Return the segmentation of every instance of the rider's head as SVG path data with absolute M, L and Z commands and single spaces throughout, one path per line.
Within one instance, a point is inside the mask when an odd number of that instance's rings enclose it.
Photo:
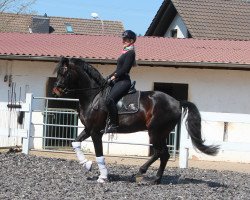
M 136 39 L 136 35 L 133 31 L 129 30 L 125 30 L 127 31 L 124 31 L 122 35 L 124 45 L 126 43 L 128 43 L 130 45 L 134 43 L 135 43 Z

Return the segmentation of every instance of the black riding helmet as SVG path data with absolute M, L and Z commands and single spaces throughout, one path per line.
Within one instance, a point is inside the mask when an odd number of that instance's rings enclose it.
M 136 35 L 133 31 L 129 30 L 127 30 L 123 32 L 122 37 L 123 38 L 130 39 L 134 40 L 135 43 L 136 39 Z

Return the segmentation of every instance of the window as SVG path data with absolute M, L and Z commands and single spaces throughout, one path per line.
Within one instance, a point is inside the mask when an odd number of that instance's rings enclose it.
M 74 33 L 73 29 L 70 23 L 65 23 L 66 28 L 66 32 L 69 33 Z
M 171 37 L 176 38 L 177 38 L 177 29 L 172 29 L 171 32 Z

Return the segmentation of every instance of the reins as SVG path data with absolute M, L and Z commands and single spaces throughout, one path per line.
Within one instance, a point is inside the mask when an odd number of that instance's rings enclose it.
M 96 87 L 85 88 L 81 89 L 68 89 L 66 88 L 62 91 L 66 94 L 71 93 L 78 93 L 78 94 L 85 91 L 91 90 L 95 90 L 99 89 L 98 90 L 97 94 L 101 91 L 105 89 L 108 85 L 106 82 L 104 85 Z

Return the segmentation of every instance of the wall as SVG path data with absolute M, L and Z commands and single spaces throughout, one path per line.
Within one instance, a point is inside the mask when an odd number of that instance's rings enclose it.
M 165 37 L 171 37 L 171 30 L 176 29 L 177 29 L 177 38 L 186 38 L 188 37 L 188 33 L 187 28 L 179 14 L 177 14 L 172 22 L 164 36 Z
M 181 83 L 188 84 L 188 99 L 196 104 L 201 111 L 212 112 L 237 113 L 250 114 L 250 107 L 249 103 L 250 95 L 249 91 L 250 79 L 250 71 L 224 70 L 198 69 L 192 69 L 160 67 L 144 67 L 139 66 L 132 68 L 131 79 L 136 81 L 136 88 L 142 90 L 153 90 L 153 82 L 174 83 Z M 49 77 L 56 77 L 53 73 L 56 63 L 50 62 L 14 61 L 4 61 L 0 60 L 0 102 L 8 102 L 8 92 L 11 88 L 3 80 L 6 73 L 6 63 L 7 65 L 9 74 L 12 67 L 13 81 L 17 83 L 16 87 L 17 99 L 18 101 L 20 86 L 22 89 L 21 100 L 24 101 L 25 97 L 25 86 L 28 88 L 26 92 L 32 92 L 36 96 L 46 96 L 46 83 Z M 103 75 L 104 77 L 109 74 L 114 70 L 114 66 L 98 65 L 94 65 Z M 38 109 L 42 107 L 44 102 L 41 101 L 36 103 L 33 108 Z
M 133 68 L 131 72 L 131 79 L 137 81 L 136 88 L 142 90 L 153 90 L 153 82 L 176 83 L 181 83 L 188 84 L 188 100 L 193 102 L 196 104 L 200 111 L 209 112 L 234 113 L 250 114 L 250 107 L 249 103 L 250 95 L 249 91 L 250 79 L 250 71 L 224 70 L 198 69 L 171 68 L 165 67 L 143 67 L 139 66 Z M 46 92 L 46 84 L 48 77 L 56 76 L 53 73 L 56 63 L 50 62 L 12 61 L 6 61 L 0 60 L 0 81 L 2 82 L 0 85 L 0 102 L 5 103 L 8 101 L 8 90 L 10 90 L 7 84 L 3 81 L 5 73 L 9 74 L 12 70 L 13 77 L 13 81 L 17 83 L 16 88 L 22 87 L 22 95 L 21 100 L 24 101 L 24 94 L 25 86 L 28 85 L 28 92 L 34 93 L 34 96 L 45 96 Z M 244 125 L 231 123 L 229 126 L 229 132 L 228 139 L 233 140 L 240 138 L 245 141 L 249 141 L 249 135 L 247 130 L 249 130 L 249 125 Z M 219 138 L 223 138 L 223 131 L 222 124 L 218 122 L 214 124 L 206 126 L 204 124 L 206 135 L 213 133 L 213 137 Z M 139 143 L 148 143 L 148 135 L 143 133 L 146 137 L 140 137 L 141 133 L 136 133 L 133 135 L 118 135 L 116 140 L 123 141 L 135 141 Z M 114 70 L 114 66 L 99 65 L 95 65 L 98 70 L 105 76 L 109 74 Z M 145 152 L 148 148 L 133 146 L 132 155 L 138 154 L 147 156 L 148 152 Z M 117 150 L 125 150 L 119 145 L 113 145 L 105 148 L 110 148 L 103 151 L 119 152 Z M 231 152 L 227 152 L 220 157 L 226 160 L 230 160 Z M 34 109 L 42 109 L 44 102 L 35 103 Z M 199 159 L 207 159 L 204 157 L 199 157 L 195 154 L 190 154 L 191 157 Z M 244 155 L 243 154 L 236 153 L 235 157 Z M 93 146 L 91 142 L 90 146 L 93 150 Z M 132 149 L 131 145 L 126 149 Z M 245 159 L 241 156 L 241 161 Z M 40 130 L 39 135 L 42 134 Z
M 6 61 L 0 60 L 0 79 L 1 83 L 0 92 L 0 102 L 8 102 L 8 90 L 11 91 L 11 87 L 8 87 L 8 82 L 3 81 L 5 74 L 9 75 L 12 74 L 12 81 L 16 83 L 16 100 L 19 101 L 20 87 L 21 89 L 21 101 L 25 101 L 25 92 L 32 92 L 36 96 L 46 96 L 46 85 L 48 77 L 52 77 L 56 76 L 53 73 L 56 64 L 52 62 L 46 62 L 24 61 Z M 43 105 L 43 101 L 38 103 L 34 105 L 34 108 L 37 109 Z
M 180 83 L 188 84 L 189 87 L 188 92 L 188 100 L 194 102 L 198 107 L 202 111 L 211 112 L 234 113 L 239 113 L 250 114 L 250 107 L 249 103 L 250 95 L 249 91 L 250 79 L 250 71 L 222 70 L 198 69 L 191 69 L 155 67 L 137 67 L 132 69 L 131 78 L 137 81 L 137 88 L 144 90 L 152 90 L 153 86 L 153 82 Z

